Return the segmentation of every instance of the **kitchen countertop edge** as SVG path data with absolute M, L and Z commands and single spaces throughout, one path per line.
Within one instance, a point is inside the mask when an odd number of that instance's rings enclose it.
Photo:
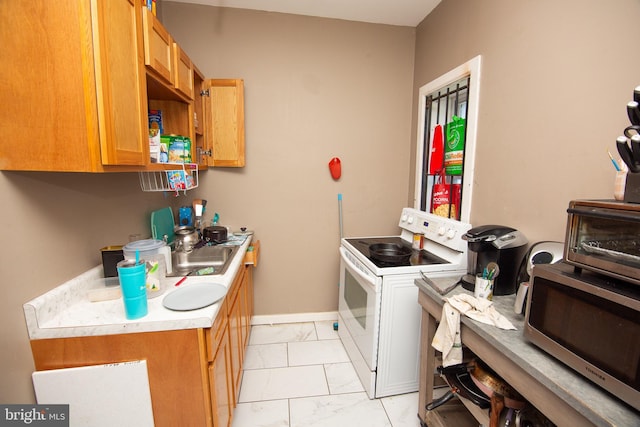
M 167 277 L 166 283 L 167 289 L 164 294 L 148 300 L 149 312 L 145 317 L 128 321 L 124 316 L 124 311 L 121 297 L 114 300 L 95 302 L 87 301 L 87 290 L 93 287 L 92 283 L 102 280 L 102 266 L 100 265 L 25 303 L 23 307 L 28 333 L 31 340 L 137 333 L 212 327 L 223 300 L 203 308 L 189 311 L 173 311 L 165 308 L 162 304 L 164 297 L 176 289 L 174 285 L 182 278 L 178 277 Z M 229 288 L 244 261 L 245 254 L 252 241 L 251 235 L 242 244 L 224 274 L 219 276 L 201 276 L 189 277 L 179 286 L 184 287 L 192 283 L 215 282 Z

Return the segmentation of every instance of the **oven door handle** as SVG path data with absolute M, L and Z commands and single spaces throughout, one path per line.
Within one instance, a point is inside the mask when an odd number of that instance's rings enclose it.
M 375 278 L 371 278 L 366 275 L 347 258 L 346 253 L 346 249 L 340 247 L 339 250 L 340 251 L 342 260 L 347 264 L 347 266 L 351 272 L 356 274 L 359 278 L 368 283 L 371 287 L 375 287 Z
M 617 211 L 613 211 L 609 209 L 588 207 L 580 207 L 568 208 L 567 211 L 570 214 L 606 219 L 629 221 L 635 222 L 638 219 L 629 212 L 627 211 L 621 212 Z

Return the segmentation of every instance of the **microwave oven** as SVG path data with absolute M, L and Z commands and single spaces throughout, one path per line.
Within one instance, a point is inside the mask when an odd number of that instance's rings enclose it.
M 525 318 L 524 337 L 537 346 L 634 408 L 640 411 L 640 286 L 589 271 L 576 272 L 572 266 L 564 262 L 535 265 L 531 275 Z
M 611 200 L 573 200 L 569 204 L 564 256 L 565 261 L 580 269 L 587 269 L 639 285 L 640 281 L 640 204 L 628 203 Z

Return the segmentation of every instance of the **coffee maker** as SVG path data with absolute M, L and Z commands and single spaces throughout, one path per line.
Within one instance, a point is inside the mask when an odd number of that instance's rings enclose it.
M 527 249 L 528 242 L 525 236 L 517 230 L 510 227 L 498 225 L 485 225 L 470 229 L 462 238 L 468 242 L 468 251 L 467 274 L 462 277 L 461 282 L 463 288 L 474 292 L 476 275 L 482 274 L 485 268 L 492 262 L 497 263 L 500 272 L 494 280 L 493 295 L 497 296 L 514 294 L 517 289 L 517 278 L 522 259 Z

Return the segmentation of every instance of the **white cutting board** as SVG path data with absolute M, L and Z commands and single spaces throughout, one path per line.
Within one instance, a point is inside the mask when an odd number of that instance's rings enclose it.
M 32 376 L 36 397 L 38 404 L 69 404 L 70 427 L 117 427 L 153 427 L 154 425 L 146 360 L 122 363 L 33 372 Z

